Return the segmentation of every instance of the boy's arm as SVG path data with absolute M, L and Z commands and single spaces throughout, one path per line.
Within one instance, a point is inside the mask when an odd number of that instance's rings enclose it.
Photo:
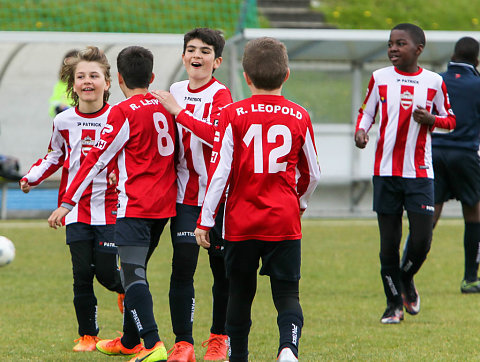
M 62 167 L 65 159 L 65 144 L 64 139 L 54 123 L 52 135 L 48 148 L 48 153 L 43 159 L 39 159 L 36 163 L 33 164 L 28 172 L 20 181 L 20 186 L 23 192 L 28 193 L 31 186 L 36 186 L 46 179 Z
M 207 120 L 197 118 L 189 111 L 181 107 L 180 107 L 171 93 L 164 91 L 153 91 L 151 92 L 164 106 L 169 112 L 175 116 L 175 120 L 185 128 L 201 139 L 205 143 L 210 147 L 212 147 L 214 140 L 216 124 L 218 120 L 221 109 L 232 102 L 232 98 L 229 89 L 221 89 L 215 93 L 211 106 L 211 110 Z
M 297 166 L 297 171 L 300 175 L 297 182 L 297 192 L 299 196 L 301 215 L 307 207 L 307 204 L 319 181 L 321 173 L 314 140 L 314 134 L 312 125 L 310 119 L 308 119 L 308 125 L 305 137 L 305 142 L 302 147 L 301 152 Z
M 378 109 L 378 99 L 375 80 L 373 75 L 372 75 L 369 82 L 365 99 L 359 111 L 357 118 L 354 139 L 357 147 L 361 148 L 365 148 L 366 144 L 367 144 L 369 139 L 367 134 L 371 127 L 375 121 L 375 117 Z
M 227 121 L 225 112 L 223 112 L 220 118 L 219 125 L 212 153 L 206 193 L 201 213 L 197 222 L 197 229 L 209 231 L 214 226 L 215 222 L 215 218 L 218 208 L 229 182 L 233 157 L 233 137 L 231 125 Z M 198 244 L 202 246 L 209 247 L 203 244 Z M 199 242 L 198 237 L 196 242 Z
M 430 129 L 432 131 L 437 128 L 445 130 L 451 130 L 455 129 L 456 125 L 456 117 L 453 112 L 450 104 L 446 86 L 442 79 L 441 90 L 435 95 L 433 103 L 434 108 L 432 113 L 436 113 L 434 122 Z
M 122 112 L 117 107 L 113 107 L 109 114 L 107 123 L 101 132 L 101 136 L 93 148 L 88 153 L 62 199 L 60 207 L 52 213 L 48 220 L 49 224 L 53 229 L 57 226 L 61 226 L 61 220 L 77 204 L 85 190 L 93 180 L 119 153 L 129 138 L 129 125 Z

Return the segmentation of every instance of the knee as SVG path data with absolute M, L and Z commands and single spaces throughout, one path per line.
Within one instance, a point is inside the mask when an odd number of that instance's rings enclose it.
M 180 244 L 175 247 L 172 263 L 172 267 L 171 282 L 188 282 L 193 281 L 194 274 L 196 269 L 198 258 L 198 253 L 199 249 L 198 245 L 190 244 Z
M 138 284 L 142 284 L 147 285 L 146 276 L 146 271 L 144 266 L 136 264 L 122 263 L 121 265 L 122 267 L 120 271 L 123 287 L 125 292 L 133 285 Z

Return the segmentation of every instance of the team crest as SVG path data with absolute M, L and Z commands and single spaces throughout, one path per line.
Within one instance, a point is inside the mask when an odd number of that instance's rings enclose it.
M 401 95 L 400 103 L 402 107 L 406 110 L 407 110 L 412 106 L 413 102 L 413 94 L 411 93 L 408 90 L 404 92 Z
M 87 136 L 81 141 L 82 149 L 81 147 L 83 156 L 87 156 L 88 153 L 95 144 L 95 140 L 90 137 L 91 136 Z

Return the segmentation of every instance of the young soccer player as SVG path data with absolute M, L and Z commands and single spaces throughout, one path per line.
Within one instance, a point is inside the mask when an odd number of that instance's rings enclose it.
M 117 249 L 114 243 L 114 227 L 116 216 L 117 196 L 114 185 L 109 184 L 108 175 L 113 169 L 111 164 L 88 183 L 79 197 L 78 203 L 65 219 L 66 229 L 66 241 L 70 250 L 73 269 L 73 279 L 74 305 L 78 323 L 78 332 L 80 337 L 73 351 L 93 351 L 98 340 L 97 307 L 97 300 L 94 293 L 93 282 L 94 277 L 108 289 L 120 293 L 124 293 L 117 265 Z M 39 184 L 63 166 L 59 194 L 60 201 L 95 142 L 100 138 L 100 133 L 106 122 L 111 107 L 107 104 L 111 79 L 110 74 L 110 66 L 106 57 L 97 47 L 89 47 L 70 58 L 62 67 L 61 76 L 76 107 L 56 115 L 53 124 L 53 132 L 46 156 L 33 165 L 29 172 L 20 181 L 21 189 L 27 194 L 31 187 Z
M 480 282 L 478 278 L 478 255 L 480 239 L 480 159 L 478 153 L 480 142 L 480 76 L 476 68 L 478 64 L 479 44 L 477 40 L 469 37 L 463 37 L 456 43 L 453 55 L 448 65 L 447 72 L 441 74 L 448 89 L 452 108 L 456 116 L 457 126 L 453 132 L 444 134 L 433 134 L 432 141 L 433 164 L 435 175 L 435 203 L 434 226 L 440 217 L 444 202 L 452 198 L 460 200 L 465 221 L 464 238 L 464 276 L 460 288 L 462 293 L 480 293 Z
M 224 230 L 226 271 L 230 282 L 226 328 L 231 347 L 230 362 L 248 361 L 248 337 L 251 324 L 251 306 L 256 293 L 258 261 L 262 259 L 260 275 L 269 275 L 273 300 L 278 313 L 277 320 L 280 335 L 278 361 L 297 361 L 299 341 L 303 324 L 303 315 L 299 300 L 301 217 L 318 182 L 320 171 L 317 160 L 312 124 L 306 110 L 281 96 L 282 85 L 289 77 L 287 50 L 282 43 L 273 38 L 260 38 L 247 43 L 243 57 L 244 75 L 253 97 L 231 104 L 222 110 L 209 170 L 209 181 L 201 214 L 195 232 L 197 243 L 204 248 L 212 247 L 209 237 L 209 231 L 214 225 L 218 206 L 228 185 L 228 195 L 225 205 Z
M 434 202 L 433 197 L 433 169 L 431 159 L 431 132 L 436 128 L 451 129 L 455 128 L 455 118 L 449 104 L 446 87 L 441 76 L 418 66 L 417 61 L 425 46 L 425 36 L 423 30 L 417 26 L 409 23 L 402 23 L 392 28 L 388 42 L 388 56 L 393 66 L 380 69 L 374 72 L 369 83 L 366 98 L 359 112 L 356 126 L 355 141 L 357 147 L 364 148 L 368 142 L 368 133 L 374 121 L 378 110 L 380 117 L 374 163 L 373 184 L 374 191 L 373 208 L 377 213 L 380 236 L 380 251 L 381 275 L 388 305 L 380 321 L 385 324 L 397 324 L 404 318 L 402 303 L 409 314 L 416 315 L 420 309 L 420 298 L 414 283 L 414 277 L 427 257 L 431 242 L 432 234 Z M 408 212 L 410 237 L 400 265 L 399 247 L 401 241 L 403 208 Z
M 149 50 L 135 45 L 122 50 L 117 57 L 118 78 L 120 87 L 127 99 L 112 107 L 100 139 L 92 149 L 62 199 L 62 206 L 52 213 L 49 219 L 50 226 L 55 228 L 60 225 L 60 221 L 78 201 L 79 197 L 90 181 L 112 161 L 116 159 L 119 170 L 118 183 L 119 197 L 115 236 L 121 263 L 121 275 L 125 293 L 124 333 L 122 337 L 100 341 L 97 345 L 97 349 L 104 353 L 112 355 L 129 355 L 139 352 L 132 360 L 148 362 L 167 360 L 167 352 L 163 343 L 160 339 L 153 312 L 153 302 L 146 276 L 147 263 L 169 218 L 175 215 L 175 199 L 177 194 L 176 175 L 174 162 L 175 144 L 175 125 L 172 117 L 164 108 L 147 90 L 153 78 L 153 55 Z M 140 343 L 140 337 L 144 342 L 144 349 Z
M 173 247 L 173 255 L 169 297 L 172 326 L 177 339 L 169 357 L 169 361 L 181 361 L 188 362 L 195 361 L 194 342 L 192 334 L 193 314 L 195 303 L 194 279 L 199 249 L 194 236 L 194 232 L 205 194 L 208 168 L 217 120 L 221 108 L 232 102 L 230 90 L 214 78 L 213 73 L 221 64 L 225 40 L 219 31 L 207 28 L 196 28 L 185 34 L 182 58 L 189 79 L 172 85 L 169 93 L 164 91 L 152 92 L 176 118 L 180 140 L 177 170 L 178 189 L 176 210 L 177 214 L 171 221 L 171 235 Z M 214 280 L 212 289 L 213 301 L 212 322 L 209 339 L 201 345 L 209 345 L 203 360 L 225 360 L 227 352 L 227 338 L 225 330 L 226 309 L 228 294 L 228 281 L 226 277 L 223 256 L 222 223 L 223 215 L 220 214 L 217 222 L 211 233 L 211 239 L 215 241 L 215 246 L 209 249 L 209 260 Z

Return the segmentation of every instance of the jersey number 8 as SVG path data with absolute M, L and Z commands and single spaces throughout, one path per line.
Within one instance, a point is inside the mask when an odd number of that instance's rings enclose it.
M 170 134 L 168 133 L 169 129 L 167 120 L 164 114 L 160 113 L 161 112 L 157 112 L 153 114 L 153 119 L 156 130 L 158 134 L 158 138 L 157 141 L 159 154 L 162 156 L 166 156 L 171 155 L 174 151 L 174 143 L 172 138 Z

